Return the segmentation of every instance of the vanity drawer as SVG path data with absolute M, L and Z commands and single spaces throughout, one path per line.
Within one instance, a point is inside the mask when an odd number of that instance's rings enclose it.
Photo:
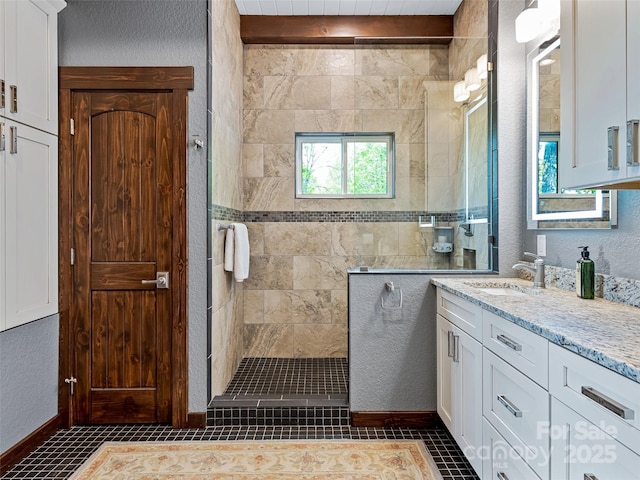
M 539 478 L 533 471 L 508 443 L 485 418 L 483 421 L 483 444 L 484 448 L 482 477 L 485 479 L 497 480 L 539 480 Z
M 549 354 L 550 371 L 549 376 L 549 389 L 552 396 L 560 400 L 595 425 L 605 425 L 613 431 L 612 435 L 620 442 L 635 451 L 640 453 L 640 384 L 557 345 L 550 343 Z
M 493 426 L 526 461 L 542 480 L 549 479 L 549 468 L 547 460 L 549 453 L 549 432 L 540 426 L 548 426 L 550 416 L 548 392 L 516 370 L 490 351 L 484 347 L 483 352 L 483 413 Z
M 544 338 L 491 312 L 483 311 L 483 345 L 547 390 L 548 387 L 548 341 Z
M 479 306 L 446 291 L 441 288 L 437 288 L 437 312 L 452 323 L 460 328 L 466 333 L 482 343 L 482 308 Z
M 611 479 L 620 480 L 635 479 L 639 478 L 640 466 L 640 455 L 632 451 L 558 400 L 552 398 L 551 406 L 553 433 L 551 443 L 551 479 L 556 480 L 606 480 Z

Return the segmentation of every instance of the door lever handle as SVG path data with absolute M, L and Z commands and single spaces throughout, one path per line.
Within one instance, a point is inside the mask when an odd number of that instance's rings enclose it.
M 156 280 L 142 280 L 141 283 L 144 284 L 155 284 L 158 289 L 169 289 L 169 272 L 156 272 Z

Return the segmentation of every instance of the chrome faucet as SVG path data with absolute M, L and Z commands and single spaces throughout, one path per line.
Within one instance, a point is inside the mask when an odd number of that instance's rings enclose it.
M 533 267 L 525 264 L 520 263 L 516 263 L 512 268 L 517 270 L 524 269 L 528 270 L 534 274 L 533 288 L 545 288 L 545 264 L 543 258 L 535 254 L 529 252 L 525 252 L 524 255 L 529 256 L 534 258 Z

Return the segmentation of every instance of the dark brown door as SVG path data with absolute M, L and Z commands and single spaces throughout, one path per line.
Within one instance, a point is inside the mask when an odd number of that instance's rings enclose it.
M 73 151 L 72 245 L 75 256 L 72 269 L 72 301 L 70 312 L 74 346 L 72 362 L 77 381 L 72 410 L 74 423 L 171 422 L 171 396 L 172 229 L 172 98 L 170 93 L 76 92 L 72 93 L 72 117 L 74 121 Z M 157 272 L 169 272 L 169 289 L 145 281 L 155 280 Z

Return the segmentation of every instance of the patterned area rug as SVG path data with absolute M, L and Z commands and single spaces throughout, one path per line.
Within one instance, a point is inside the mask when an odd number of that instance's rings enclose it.
M 250 441 L 209 442 L 105 442 L 70 479 L 75 480 L 121 479 L 132 480 L 206 479 L 211 480 L 377 480 L 381 479 L 438 480 L 442 479 L 422 441 L 279 441 L 257 442 Z

